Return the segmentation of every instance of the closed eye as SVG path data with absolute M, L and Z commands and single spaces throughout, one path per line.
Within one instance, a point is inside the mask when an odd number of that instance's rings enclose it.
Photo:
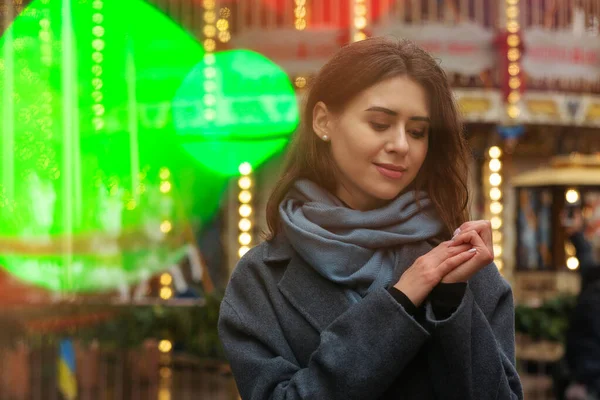
M 380 132 L 384 131 L 389 128 L 390 125 L 375 123 L 377 122 L 370 122 L 371 127 L 376 131 Z
M 426 130 L 410 130 L 409 132 L 413 137 L 418 138 L 424 138 L 427 132 Z

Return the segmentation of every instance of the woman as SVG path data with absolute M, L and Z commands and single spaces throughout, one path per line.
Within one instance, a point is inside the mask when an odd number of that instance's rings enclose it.
M 315 78 L 307 100 L 304 119 L 307 126 L 299 132 L 291 148 L 289 161 L 266 209 L 271 234 L 268 240 L 245 254 L 233 273 L 220 309 L 219 334 L 243 399 L 522 399 L 522 392 L 515 366 L 512 293 L 509 287 L 492 263 L 491 228 L 486 221 L 467 222 L 467 149 L 451 91 L 443 71 L 429 55 L 410 42 L 373 38 L 344 47 L 329 61 Z

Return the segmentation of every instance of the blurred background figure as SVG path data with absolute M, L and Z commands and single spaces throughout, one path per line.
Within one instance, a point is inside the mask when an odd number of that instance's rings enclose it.
M 584 235 L 584 220 L 580 209 L 572 208 L 562 214 L 563 226 L 576 250 L 576 255 L 580 262 L 581 288 L 574 311 L 571 316 L 566 346 L 566 357 L 571 377 L 573 381 L 566 391 L 565 400 L 598 400 L 600 393 L 600 264 L 595 260 L 592 247 Z

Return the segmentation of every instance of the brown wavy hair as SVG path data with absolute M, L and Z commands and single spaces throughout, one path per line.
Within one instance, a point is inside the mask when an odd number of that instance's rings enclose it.
M 343 47 L 322 68 L 311 83 L 305 102 L 301 126 L 294 137 L 288 152 L 286 162 L 281 176 L 268 200 L 266 214 L 269 231 L 266 236 L 267 240 L 274 238 L 281 229 L 279 206 L 296 180 L 309 179 L 335 194 L 336 188 L 336 168 L 328 145 L 317 137 L 312 128 L 314 106 L 322 100 L 332 112 L 340 112 L 355 96 L 379 82 L 398 76 L 407 76 L 420 84 L 427 93 L 431 121 L 427 156 L 412 186 L 413 190 L 424 190 L 432 201 L 446 229 L 443 236 L 447 236 L 468 219 L 468 167 L 471 154 L 463 134 L 463 127 L 446 74 L 429 54 L 410 41 L 378 37 L 364 40 Z

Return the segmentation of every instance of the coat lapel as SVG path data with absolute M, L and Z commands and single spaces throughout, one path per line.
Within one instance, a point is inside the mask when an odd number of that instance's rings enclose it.
M 279 290 L 287 299 L 319 333 L 323 330 L 341 314 L 347 310 L 351 304 L 342 288 L 326 279 L 319 274 L 298 255 L 294 252 L 284 274 L 278 285 Z

